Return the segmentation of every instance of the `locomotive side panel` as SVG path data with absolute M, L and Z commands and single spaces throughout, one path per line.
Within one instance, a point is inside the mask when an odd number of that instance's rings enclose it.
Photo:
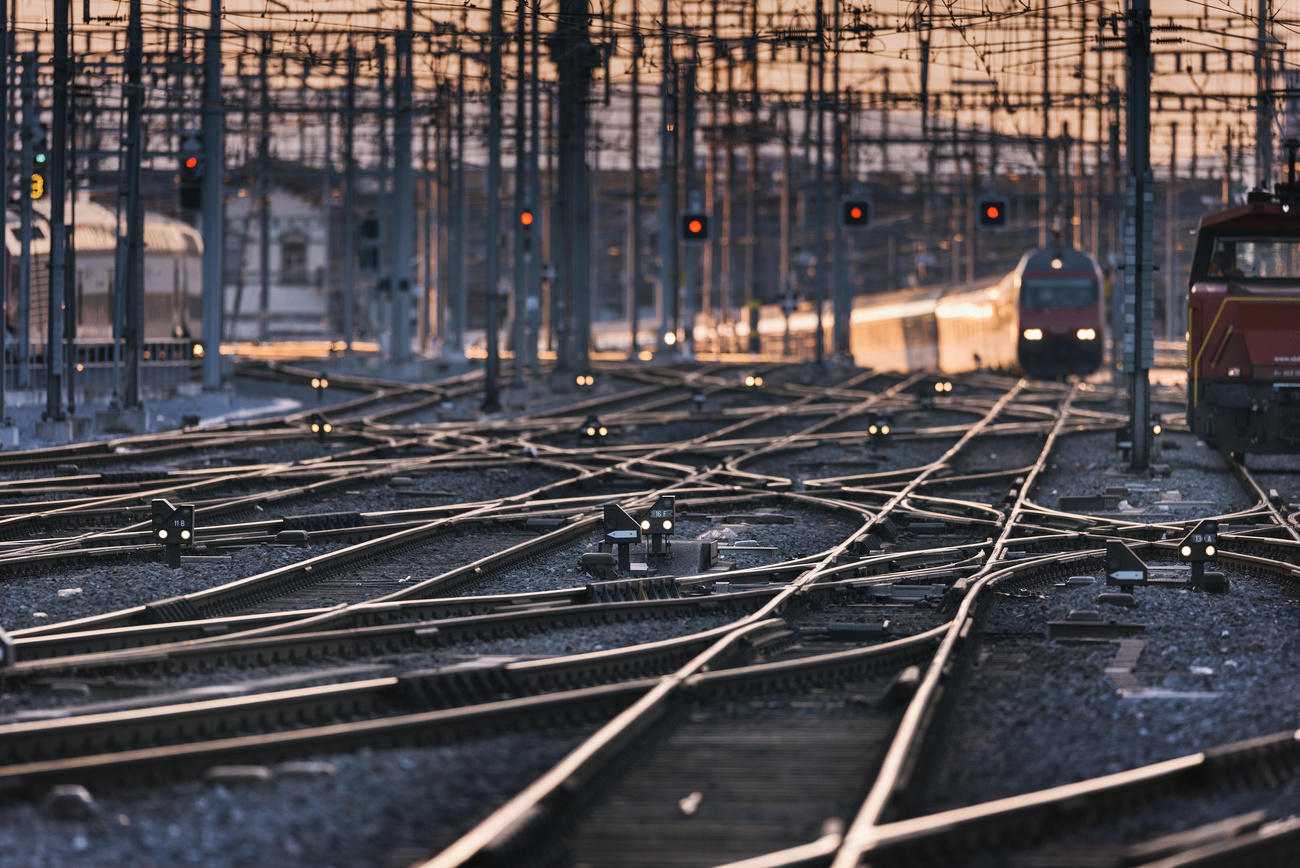
M 1189 282 L 1187 422 L 1192 431 L 1213 447 L 1233 453 L 1300 453 L 1300 315 L 1300 213 L 1262 194 L 1253 193 L 1245 204 L 1201 219 Z
M 1193 432 L 1214 447 L 1230 452 L 1273 453 L 1300 452 L 1300 332 L 1300 289 L 1290 294 L 1229 294 L 1225 286 L 1195 286 L 1189 298 L 1189 338 L 1188 423 Z

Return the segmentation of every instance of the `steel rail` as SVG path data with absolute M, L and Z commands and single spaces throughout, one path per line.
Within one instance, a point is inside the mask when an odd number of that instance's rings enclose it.
M 980 432 L 1024 387 L 1024 380 L 1017 382 L 974 427 L 892 499 L 888 504 L 791 584 L 781 589 L 770 601 L 753 614 L 739 620 L 732 634 L 672 674 L 665 677 L 650 691 L 566 757 L 428 864 L 428 868 L 449 868 L 470 863 L 488 848 L 500 847 L 508 837 L 524 831 L 548 813 L 547 806 L 569 799 L 580 782 L 590 777 L 639 732 L 663 714 L 668 702 L 689 678 L 704 671 L 730 642 L 738 641 L 757 624 L 777 616 L 835 568 L 837 557 L 865 534 L 891 508 Z
M 940 684 L 955 658 L 958 643 L 973 626 L 973 613 L 982 588 L 991 582 L 995 564 L 1003 552 L 1024 506 L 1024 501 L 1069 414 L 1069 409 L 1077 392 L 1077 386 L 1069 391 L 1059 409 L 1056 423 L 1043 446 L 1038 461 L 1022 486 L 984 568 L 973 576 L 955 582 L 954 591 L 963 595 L 958 610 L 947 629 L 943 640 L 906 711 L 881 766 L 881 770 L 856 816 L 845 831 L 844 841 L 832 864 L 833 868 L 853 868 L 873 838 L 876 828 L 893 800 L 909 782 L 915 763 L 916 753 L 927 736 L 940 696 Z

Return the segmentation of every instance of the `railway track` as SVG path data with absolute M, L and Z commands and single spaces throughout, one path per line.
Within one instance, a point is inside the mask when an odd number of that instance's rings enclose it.
M 550 733 L 564 747 L 531 783 L 500 784 L 452 819 L 383 857 L 433 865 L 998 864 L 996 853 L 1104 845 L 1115 860 L 1222 849 L 1217 863 L 1293 840 L 1276 796 L 1296 767 L 1291 741 L 1270 732 L 1243 746 L 1207 727 L 1190 753 L 1140 733 L 1112 771 L 1063 781 L 1034 766 L 995 781 L 997 762 L 965 779 L 951 748 L 982 736 L 963 709 L 1012 695 L 1009 673 L 1085 649 L 1088 662 L 1113 655 L 1126 617 L 1156 637 L 1189 592 L 1177 544 L 1203 518 L 1217 518 L 1229 595 L 1192 594 L 1202 614 L 1240 591 L 1275 613 L 1299 580 L 1300 532 L 1286 462 L 1257 469 L 1208 461 L 1176 430 L 1162 458 L 1240 494 L 1206 502 L 1172 489 L 1171 476 L 1125 477 L 1103 447 L 1124 419 L 1122 404 L 1102 386 L 1032 383 L 978 373 L 951 381 L 923 374 L 905 378 L 767 367 L 761 389 L 743 383 L 759 369 L 600 367 L 592 391 L 548 391 L 534 413 L 458 421 L 446 406 L 475 387 L 471 378 L 421 385 L 349 381 L 363 396 L 326 409 L 337 427 L 330 440 L 303 436 L 308 413 L 240 429 L 157 437 L 146 455 L 102 450 L 45 454 L 0 485 L 0 572 L 13 588 L 86 579 L 44 623 L 14 624 L 31 604 L 14 601 L 9 611 L 14 654 L 0 704 L 0 791 L 15 811 L 62 785 L 84 785 L 106 800 L 124 783 L 182 789 L 221 766 L 273 764 L 370 750 L 472 752 L 521 730 Z M 194 554 L 182 560 L 195 588 L 118 605 L 103 590 L 131 570 L 162 570 L 145 518 L 149 498 L 193 499 L 200 518 Z M 1174 799 L 1204 798 L 1244 775 L 1260 797 L 1236 815 L 1162 834 L 1103 835 L 1093 817 L 1150 798 L 1148 829 Z M 603 551 L 603 509 L 612 502 L 637 517 L 665 494 L 675 496 L 677 531 L 665 556 L 635 547 L 648 566 L 629 573 Z M 1152 585 L 1133 590 L 1134 603 L 1105 604 L 1108 548 L 1120 540 L 1151 565 Z M 1122 644 L 1133 683 L 1149 682 L 1140 647 Z M 581 431 L 593 415 L 609 432 L 600 440 Z M 279 448 L 276 460 L 242 463 L 256 451 Z M 139 469 L 114 470 L 125 453 Z

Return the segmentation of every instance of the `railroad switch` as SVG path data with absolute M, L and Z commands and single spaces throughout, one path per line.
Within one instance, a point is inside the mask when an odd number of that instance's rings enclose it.
M 167 566 L 174 568 L 181 567 L 181 546 L 190 547 L 194 544 L 195 522 L 195 508 L 193 504 L 186 504 L 175 506 L 165 499 L 154 499 L 151 503 L 152 534 L 155 540 L 164 546 Z
M 608 552 L 586 552 L 579 557 L 579 568 L 588 574 L 599 579 L 611 580 L 617 577 L 615 556 Z
M 1051 621 L 1047 623 L 1047 639 L 1109 640 L 1131 636 L 1145 631 L 1145 623 L 1121 622 L 1110 620 L 1103 620 L 1100 614 L 1094 610 L 1071 610 L 1064 620 Z

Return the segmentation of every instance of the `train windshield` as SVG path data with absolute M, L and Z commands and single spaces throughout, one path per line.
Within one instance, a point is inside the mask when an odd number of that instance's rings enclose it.
M 1096 281 L 1088 278 L 1027 278 L 1023 281 L 1020 292 L 1021 305 L 1032 308 L 1082 308 L 1095 304 L 1098 299 L 1098 287 Z
M 1219 277 L 1265 279 L 1300 279 L 1300 238 L 1273 237 L 1269 238 L 1216 237 L 1207 275 L 1212 278 Z

